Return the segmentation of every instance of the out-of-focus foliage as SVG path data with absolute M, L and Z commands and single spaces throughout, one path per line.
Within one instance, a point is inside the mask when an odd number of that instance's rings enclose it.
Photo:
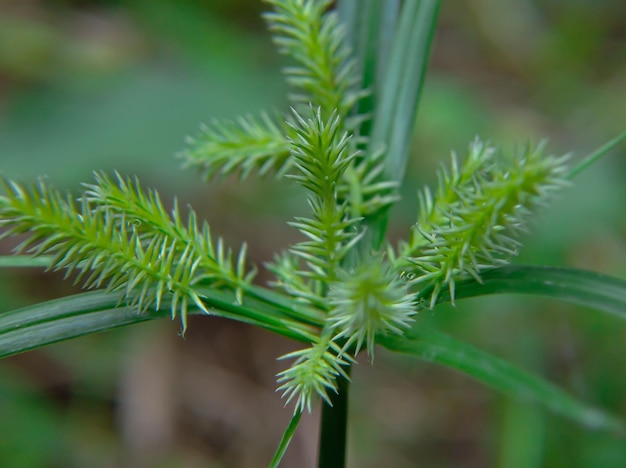
M 58 184 L 71 187 L 95 169 L 140 175 L 145 181 L 194 201 L 225 237 L 238 241 L 252 230 L 258 245 L 250 251 L 273 251 L 288 244 L 292 232 L 279 230 L 298 199 L 266 182 L 267 196 L 246 197 L 255 187 L 232 190 L 228 183 L 207 190 L 191 173 L 179 171 L 173 155 L 183 147 L 183 136 L 211 117 L 228 117 L 262 108 L 283 107 L 284 85 L 277 70 L 281 64 L 257 16 L 263 5 L 258 0 L 150 1 L 30 0 L 0 3 L 0 173 L 23 181 L 44 174 Z M 0 466 L 117 466 L 153 452 L 164 466 L 254 466 L 257 459 L 269 459 L 285 422 L 278 395 L 273 394 L 274 375 L 281 366 L 267 367 L 274 357 L 291 349 L 289 343 L 245 327 L 211 320 L 194 322 L 184 341 L 174 339 L 176 324 L 155 324 L 139 334 L 137 329 L 88 338 L 0 362 Z M 407 224 L 397 228 L 402 233 L 416 216 L 415 192 L 451 149 L 461 150 L 477 134 L 496 143 L 548 136 L 553 154 L 574 147 L 579 157 L 621 131 L 626 120 L 626 4 L 614 1 L 557 1 L 472 0 L 445 4 L 420 111 L 407 192 L 399 209 Z M 393 365 L 355 368 L 353 378 L 366 385 L 354 385 L 352 419 L 355 466 L 414 466 L 415 459 L 425 466 L 620 467 L 626 454 L 622 440 L 573 428 L 566 422 L 514 404 L 445 369 L 411 365 L 380 352 L 376 360 L 388 359 Z M 416 318 L 544 375 L 618 415 L 626 415 L 623 351 L 626 331 L 611 318 L 561 304 L 536 300 L 497 297 L 467 301 Z M 626 277 L 626 152 L 622 149 L 590 169 L 544 214 L 524 243 L 522 262 L 577 266 Z M 66 293 L 59 281 L 20 271 L 0 273 L 1 310 Z M 295 461 L 315 451 L 313 420 L 305 421 L 294 442 Z M 1 253 L 12 247 L 1 242 Z

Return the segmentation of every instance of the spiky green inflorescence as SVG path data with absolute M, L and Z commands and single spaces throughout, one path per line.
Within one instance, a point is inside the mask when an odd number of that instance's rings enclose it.
M 367 138 L 358 135 L 360 123 L 372 116 L 356 115 L 351 113 L 356 102 L 366 94 L 366 90 L 359 89 L 356 66 L 344 41 L 344 33 L 335 12 L 326 12 L 332 2 L 305 0 L 268 0 L 274 10 L 265 15 L 281 52 L 291 58 L 297 65 L 282 70 L 296 91 L 292 97 L 299 113 L 306 113 L 311 106 L 319 110 L 324 120 L 333 115 L 338 117 L 341 132 L 348 131 L 355 137 L 350 139 L 352 150 L 367 147 Z M 187 138 L 188 147 L 178 155 L 184 166 L 199 169 L 206 179 L 219 175 L 238 174 L 243 178 L 254 172 L 263 175 L 273 172 L 278 178 L 293 169 L 293 157 L 289 141 L 295 137 L 290 126 L 299 125 L 290 114 L 279 124 L 265 113 L 260 118 L 242 117 L 233 122 L 216 120 L 202 127 L 199 136 Z M 396 183 L 383 179 L 384 163 L 384 151 L 356 157 L 345 169 L 345 176 L 337 182 L 337 197 L 346 204 L 353 218 L 368 216 L 398 200 Z
M 427 187 L 420 196 L 420 214 L 418 222 L 413 229 L 410 240 L 400 248 L 401 256 L 397 263 L 411 283 L 432 287 L 430 306 L 434 306 L 443 287 L 448 286 L 453 300 L 456 281 L 471 277 L 480 282 L 480 271 L 508 263 L 511 257 L 517 254 L 519 243 L 517 239 L 524 229 L 532 209 L 546 203 L 553 191 L 566 185 L 565 177 L 567 157 L 544 156 L 544 144 L 535 147 L 527 146 L 510 159 L 505 158 L 494 148 L 476 139 L 470 146 L 467 158 L 461 168 L 453 155 L 451 171 L 441 168 L 439 175 L 439 187 L 434 197 Z
M 328 322 L 331 329 L 335 331 L 335 340 L 345 340 L 344 350 L 349 350 L 353 345 L 355 356 L 364 345 L 373 361 L 376 335 L 390 333 L 400 334 L 410 325 L 417 310 L 415 295 L 409 292 L 407 283 L 401 279 L 390 263 L 380 258 L 372 258 L 348 272 L 344 271 L 337 282 L 331 285 L 329 296 L 329 303 L 332 307 L 329 313 Z
M 326 297 L 330 286 L 338 280 L 337 274 L 344 259 L 354 244 L 360 237 L 356 227 L 359 220 L 349 216 L 346 205 L 338 199 L 337 189 L 346 170 L 357 155 L 352 153 L 348 134 L 342 131 L 340 115 L 334 113 L 326 120 L 322 117 L 322 109 L 318 108 L 306 119 L 294 111 L 294 119 L 291 125 L 294 135 L 290 142 L 296 173 L 290 176 L 309 191 L 309 204 L 312 210 L 312 218 L 300 217 L 290 224 L 300 230 L 308 239 L 291 247 L 289 252 L 277 258 L 277 262 L 270 267 L 277 276 L 279 285 L 292 295 L 324 310 L 328 308 Z M 310 410 L 311 400 L 316 393 L 328 402 L 328 389 L 336 390 L 336 377 L 344 374 L 341 368 L 343 360 L 339 345 L 333 341 L 334 331 L 326 326 L 322 333 L 323 339 L 313 343 L 311 348 L 290 354 L 284 357 L 297 357 L 295 364 L 279 375 L 280 388 L 288 397 L 288 401 L 296 398 L 295 411 Z M 303 269 L 298 259 L 303 260 L 308 268 Z
M 204 222 L 200 230 L 195 212 L 190 208 L 186 223 L 182 220 L 176 199 L 170 214 L 164 207 L 157 192 L 153 190 L 144 191 L 137 179 L 124 178 L 117 173 L 115 181 L 102 173 L 95 173 L 96 184 L 84 184 L 86 189 L 85 194 L 87 200 L 95 206 L 108 210 L 111 214 L 132 221 L 134 229 L 145 243 L 157 235 L 162 235 L 178 246 L 174 248 L 179 253 L 188 248 L 197 259 L 199 267 L 203 273 L 202 281 L 209 282 L 216 287 L 225 285 L 235 290 L 238 301 L 242 301 L 243 288 L 251 282 L 257 270 L 246 271 L 246 244 L 242 246 L 235 261 L 232 250 L 225 247 L 223 240 L 219 237 L 214 244 L 208 223 Z
M 275 9 L 265 15 L 280 51 L 296 62 L 296 66 L 288 67 L 283 70 L 288 82 L 297 90 L 291 97 L 300 112 L 307 106 L 319 107 L 324 120 L 332 114 L 340 117 L 342 130 L 349 130 L 354 137 L 350 144 L 354 147 L 367 147 L 367 138 L 359 135 L 359 124 L 372 117 L 367 115 L 351 114 L 359 100 L 369 92 L 358 87 L 359 81 L 356 64 L 344 40 L 345 33 L 335 11 L 325 12 L 333 2 L 326 0 L 266 0 Z M 382 178 L 384 153 L 379 151 L 363 157 L 358 157 L 346 169 L 344 178 L 338 182 L 337 189 L 339 198 L 346 201 L 353 218 L 369 215 L 397 201 L 397 184 Z
M 274 261 L 265 265 L 268 270 L 273 273 L 276 279 L 269 284 L 282 290 L 290 296 L 323 310 L 327 309 L 327 305 L 321 287 L 323 283 L 311 281 L 308 277 L 308 273 L 302 270 L 302 266 L 299 257 L 295 255 L 290 251 L 285 251 L 274 256 Z
M 327 333 L 316 339 L 310 347 L 284 355 L 280 359 L 296 359 L 291 366 L 277 375 L 279 385 L 277 391 L 282 391 L 287 404 L 295 399 L 295 412 L 306 410 L 310 412 L 313 398 L 317 395 L 330 404 L 329 391 L 337 392 L 336 377 L 341 376 L 349 378 L 344 369 L 354 361 L 349 356 L 342 353 L 338 345 L 332 341 L 330 335 Z
M 399 200 L 398 190 L 398 182 L 385 180 L 383 175 L 384 171 L 384 152 L 377 152 L 372 154 L 363 155 L 356 158 L 355 162 L 348 167 L 342 181 L 337 188 L 340 199 L 345 201 L 352 217 L 357 218 L 371 215 L 382 209 L 391 205 Z
M 357 228 L 358 218 L 351 217 L 347 202 L 338 199 L 338 189 L 357 154 L 351 150 L 348 134 L 341 131 L 341 118 L 333 113 L 326 122 L 319 107 L 310 118 L 305 118 L 294 112 L 295 118 L 291 125 L 294 133 L 291 145 L 295 168 L 300 172 L 290 176 L 310 192 L 309 204 L 313 212 L 312 218 L 297 218 L 291 225 L 299 229 L 309 239 L 292 247 L 288 253 L 278 258 L 276 263 L 270 267 L 279 278 L 279 283 L 288 293 L 324 310 L 331 310 L 320 340 L 307 349 L 285 356 L 298 358 L 293 366 L 279 375 L 280 388 L 291 399 L 296 398 L 295 412 L 309 409 L 312 396 L 316 393 L 328 402 L 327 389 L 336 390 L 336 379 L 342 367 L 331 367 L 331 359 L 340 362 L 354 344 L 357 353 L 364 343 L 372 357 L 376 333 L 399 332 L 407 326 L 414 312 L 413 296 L 406 291 L 406 285 L 389 266 L 383 267 L 375 261 L 367 262 L 351 280 L 340 274 L 346 256 L 360 237 Z M 298 258 L 305 260 L 309 270 L 301 270 Z M 338 341 L 344 342 L 346 346 L 340 347 Z
M 323 118 L 328 118 L 331 113 L 336 113 L 343 118 L 347 115 L 359 98 L 360 94 L 354 90 L 358 80 L 355 63 L 344 40 L 345 33 L 336 13 L 326 11 L 332 2 L 328 0 L 265 0 L 275 10 L 264 14 L 270 29 L 274 34 L 273 38 L 280 51 L 294 60 L 296 65 L 285 68 L 284 72 L 288 82 L 296 91 L 290 96 L 295 104 L 321 106 Z
M 263 113 L 259 119 L 250 116 L 240 117 L 234 121 L 226 121 L 214 120 L 208 125 L 202 125 L 198 136 L 187 138 L 188 147 L 177 156 L 183 160 L 183 167 L 197 168 L 207 180 L 218 174 L 223 176 L 233 173 L 238 173 L 240 177 L 244 178 L 255 172 L 262 176 L 271 171 L 275 172 L 277 177 L 283 175 L 290 167 L 289 153 L 283 129 L 268 114 Z
M 439 187 L 433 195 L 427 188 L 420 196 L 420 215 L 408 241 L 396 253 L 390 248 L 387 259 L 377 256 L 366 257 L 354 245 L 364 238 L 363 217 L 371 218 L 397 200 L 397 183 L 385 179 L 386 148 L 372 148 L 360 125 L 371 115 L 358 115 L 356 104 L 368 91 L 359 88 L 358 67 L 344 42 L 344 31 L 335 12 L 328 12 L 331 0 L 266 0 L 274 11 L 265 15 L 279 50 L 296 64 L 283 70 L 292 89 L 293 113 L 282 119 L 246 116 L 233 121 L 214 121 L 203 127 L 199 136 L 188 139 L 188 148 L 180 154 L 185 166 L 197 168 L 208 179 L 218 175 L 286 174 L 308 191 L 311 214 L 289 223 L 307 238 L 279 256 L 268 268 L 278 277 L 275 283 L 292 298 L 305 302 L 327 320 L 306 322 L 320 327 L 318 336 L 299 333 L 310 341 L 310 347 L 282 357 L 296 359 L 292 367 L 278 374 L 279 387 L 289 402 L 295 401 L 295 412 L 310 410 L 315 395 L 330 403 L 329 392 L 337 391 L 337 377 L 345 378 L 355 355 L 363 348 L 373 357 L 377 334 L 402 333 L 420 307 L 415 298 L 430 294 L 430 307 L 434 306 L 443 288 L 448 287 L 453 300 L 456 281 L 472 277 L 479 281 L 482 270 L 507 263 L 519 246 L 517 238 L 532 210 L 545 201 L 552 190 L 564 185 L 564 158 L 544 157 L 543 146 L 526 149 L 511 159 L 503 159 L 495 149 L 477 140 L 472 145 L 462 167 L 453 156 L 452 169 L 439 172 Z M 28 234 L 20 249 L 38 255 L 53 255 L 51 268 L 75 271 L 86 286 L 121 292 L 127 302 L 141 311 L 168 301 L 173 316 L 179 315 L 185 330 L 187 309 L 192 306 L 207 311 L 197 288 L 208 285 L 233 291 L 240 302 L 246 292 L 258 300 L 258 290 L 250 286 L 255 271 L 245 272 L 245 244 L 236 258 L 219 238 L 214 244 L 208 224 L 199 226 L 193 211 L 183 220 L 176 204 L 169 214 L 155 190 L 143 191 L 137 179 L 99 175 L 78 201 L 42 184 L 30 189 L 5 180 L 5 195 L 0 195 L 0 225 L 8 228 L 2 235 Z M 287 298 L 283 307 L 298 307 Z M 420 295 L 409 292 L 421 287 Z
M 186 225 L 175 207 L 172 219 L 166 213 L 156 192 L 142 193 L 138 184 L 119 178 L 117 185 L 101 174 L 96 179 L 100 184 L 90 185 L 88 190 L 78 202 L 40 181 L 35 187 L 26 187 L 11 181 L 2 180 L 4 195 L 0 197 L 0 225 L 8 228 L 2 235 L 29 234 L 16 250 L 37 255 L 52 255 L 50 268 L 67 270 L 67 276 L 75 270 L 79 272 L 76 279 L 88 288 L 104 287 L 111 291 L 121 292 L 131 307 L 144 311 L 151 307 L 159 308 L 163 300 L 169 300 L 173 318 L 179 314 L 184 332 L 187 325 L 187 311 L 190 303 L 205 311 L 201 297 L 194 287 L 202 282 L 231 287 L 236 290 L 249 282 L 252 276 L 244 274 L 245 248 L 241 252 L 236 267 L 232 261 L 232 254 L 225 249 L 220 239 L 215 249 L 207 224 L 202 231 L 197 226 L 195 214 L 191 211 Z
M 305 261 L 308 267 L 307 271 L 298 271 L 299 274 L 322 284 L 324 290 L 328 283 L 336 280 L 336 273 L 340 264 L 358 238 L 356 227 L 358 220 L 348 216 L 345 206 L 339 203 L 337 197 L 337 186 L 342 176 L 356 154 L 350 152 L 349 137 L 346 132 L 341 132 L 340 117 L 333 113 L 327 121 L 323 120 L 319 107 L 310 118 L 306 119 L 295 113 L 295 122 L 291 124 L 295 134 L 290 146 L 294 160 L 294 165 L 298 172 L 290 176 L 310 192 L 308 201 L 312 211 L 312 218 L 298 217 L 290 225 L 300 230 L 309 239 L 292 247 L 291 252 Z

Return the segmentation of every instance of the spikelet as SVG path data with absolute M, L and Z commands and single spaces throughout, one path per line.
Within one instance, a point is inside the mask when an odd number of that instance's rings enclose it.
M 518 238 L 525 229 L 533 210 L 545 204 L 555 190 L 567 185 L 565 178 L 567 157 L 545 156 L 543 143 L 536 147 L 526 146 L 511 159 L 504 158 L 492 147 L 477 139 L 471 144 L 464 164 L 460 167 L 454 155 L 450 171 L 442 167 L 439 173 L 439 186 L 434 196 L 427 187 L 420 197 L 420 214 L 418 222 L 412 230 L 410 241 L 400 247 L 401 257 L 397 265 L 404 270 L 404 276 L 414 284 L 424 287 L 432 287 L 429 306 L 434 306 L 442 289 L 447 286 L 454 301 L 455 281 L 472 277 L 479 282 L 481 270 L 507 264 L 518 251 L 520 245 Z

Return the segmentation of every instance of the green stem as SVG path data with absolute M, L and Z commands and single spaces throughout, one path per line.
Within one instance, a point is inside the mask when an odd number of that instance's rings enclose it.
M 342 376 L 337 377 L 338 392 L 331 395 L 331 406 L 327 403 L 323 403 L 321 420 L 319 450 L 319 455 L 318 468 L 344 468 L 346 460 L 347 423 L 348 407 L 348 403 L 349 379 Z M 349 376 L 351 368 L 347 368 L 345 373 Z

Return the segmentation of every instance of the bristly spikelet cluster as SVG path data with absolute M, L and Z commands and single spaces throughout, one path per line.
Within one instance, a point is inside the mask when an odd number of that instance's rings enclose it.
M 222 121 L 215 119 L 208 125 L 202 125 L 198 137 L 187 137 L 188 148 L 180 153 L 178 157 L 183 160 L 183 167 L 199 169 L 203 176 L 208 180 L 218 173 L 225 176 L 236 172 L 242 179 L 254 172 L 260 175 L 264 175 L 271 171 L 275 172 L 277 177 L 283 175 L 290 167 L 289 152 L 286 145 L 283 126 L 278 125 L 268 114 L 263 113 L 259 119 L 251 116 L 240 117 L 234 121 Z
M 342 274 L 337 282 L 331 285 L 329 296 L 329 302 L 332 307 L 328 317 L 329 327 L 336 332 L 335 340 L 345 340 L 344 350 L 349 350 L 353 345 L 356 356 L 364 344 L 373 361 L 376 335 L 390 332 L 400 334 L 410 325 L 417 310 L 415 300 L 415 294 L 409 293 L 407 283 L 401 279 L 391 265 L 379 257 L 363 263 L 353 270 Z
M 288 369 L 278 374 L 278 381 L 280 385 L 276 391 L 282 391 L 287 404 L 295 399 L 295 412 L 306 410 L 310 412 L 313 399 L 317 395 L 330 404 L 329 391 L 337 392 L 336 377 L 341 376 L 348 378 L 344 368 L 355 362 L 347 355 L 343 355 L 338 345 L 331 340 L 330 334 L 324 334 L 313 343 L 310 347 L 284 355 L 280 359 L 296 359 Z
M 279 47 L 279 51 L 293 60 L 295 65 L 284 68 L 287 81 L 295 91 L 289 96 L 298 112 L 304 113 L 309 105 L 320 108 L 322 118 L 327 119 L 332 113 L 340 118 L 342 129 L 350 131 L 354 137 L 350 144 L 354 147 L 366 148 L 368 139 L 359 136 L 359 125 L 372 116 L 352 113 L 360 99 L 367 95 L 369 91 L 360 88 L 356 61 L 351 56 L 351 52 L 344 39 L 345 32 L 335 11 L 326 11 L 333 2 L 329 0 L 266 0 L 275 10 L 264 15 L 274 36 L 274 41 Z M 337 184 L 338 198 L 347 202 L 353 218 L 369 215 L 397 201 L 397 183 L 382 178 L 384 152 L 378 151 L 357 158 L 346 168 L 345 175 Z
M 142 311 L 152 307 L 159 308 L 163 301 L 169 301 L 172 317 L 180 316 L 184 332 L 187 324 L 187 310 L 190 304 L 206 311 L 201 298 L 194 288 L 202 281 L 240 291 L 253 277 L 244 271 L 245 249 L 242 249 L 235 267 L 230 251 L 226 251 L 220 239 L 215 248 L 207 225 L 199 231 L 195 215 L 192 210 L 185 224 L 175 207 L 172 218 L 166 213 L 156 192 L 143 193 L 138 184 L 119 178 L 116 184 L 103 175 L 98 175 L 97 180 L 77 202 L 42 182 L 31 188 L 3 180 L 4 195 L 0 197 L 0 225 L 8 228 L 2 235 L 29 234 L 16 251 L 37 255 L 52 255 L 51 269 L 66 269 L 68 275 L 75 270 L 79 272 L 76 280 L 88 288 L 104 288 L 121 293 L 130 306 Z
M 332 114 L 328 121 L 323 121 L 319 107 L 311 118 L 305 119 L 296 114 L 296 122 L 291 125 L 296 135 L 291 142 L 291 149 L 298 174 L 289 175 L 311 193 L 308 200 L 312 211 L 312 218 L 298 217 L 291 225 L 301 231 L 308 239 L 292 247 L 291 252 L 305 261 L 309 268 L 309 272 L 300 272 L 303 276 L 326 284 L 335 280 L 335 274 L 341 262 L 359 236 L 354 225 L 359 221 L 347 217 L 345 207 L 339 204 L 337 197 L 337 186 L 346 169 L 356 155 L 350 151 L 348 134 L 341 131 L 339 116 Z
M 309 217 L 297 217 L 291 224 L 306 238 L 281 254 L 269 268 L 277 277 L 276 285 L 326 318 L 317 336 L 305 334 L 312 346 L 282 357 L 296 359 L 292 366 L 277 376 L 287 402 L 295 401 L 295 412 L 309 411 L 316 394 L 330 404 L 330 393 L 338 390 L 337 378 L 348 378 L 347 369 L 363 347 L 373 359 L 376 335 L 404 332 L 421 306 L 415 302 L 428 294 L 433 307 L 446 286 L 454 300 L 455 282 L 469 277 L 479 281 L 482 270 L 507 263 L 519 247 L 518 237 L 532 209 L 545 202 L 551 191 L 563 185 L 564 158 L 544 157 L 543 146 L 526 148 L 512 159 L 504 159 L 494 148 L 475 140 L 462 166 L 453 156 L 451 169 L 439 171 L 439 187 L 433 195 L 427 188 L 420 196 L 420 217 L 407 242 L 395 253 L 391 247 L 387 257 L 365 254 L 358 243 L 365 239 L 363 218 L 370 220 L 397 200 L 397 182 L 387 180 L 385 148 L 373 148 L 359 127 L 372 115 L 358 115 L 357 104 L 369 92 L 360 88 L 358 66 L 350 55 L 337 14 L 329 10 L 332 0 L 266 0 L 274 9 L 265 16 L 280 51 L 294 63 L 283 70 L 292 91 L 293 112 L 283 118 L 245 116 L 234 121 L 212 121 L 197 137 L 188 139 L 188 148 L 180 154 L 186 166 L 198 168 L 207 179 L 217 175 L 285 174 L 308 191 Z M 199 226 L 193 211 L 183 220 L 176 204 L 169 214 L 155 191 L 144 191 L 137 180 L 99 174 L 77 201 L 41 183 L 32 189 L 4 181 L 5 194 L 0 196 L 0 227 L 7 227 L 3 235 L 28 234 L 19 250 L 37 255 L 52 255 L 51 268 L 75 271 L 85 286 L 120 292 L 124 300 L 141 311 L 167 303 L 186 329 L 187 308 L 206 310 L 199 286 L 229 289 L 241 301 L 246 293 L 258 299 L 258 290 L 250 285 L 255 271 L 245 272 L 245 244 L 236 258 L 219 239 L 214 243 L 208 224 Z
M 553 191 L 565 185 L 565 157 L 544 156 L 544 144 L 534 148 L 527 146 L 510 160 L 502 157 L 496 149 L 476 139 L 471 145 L 465 163 L 460 168 L 454 156 L 450 172 L 443 167 L 439 174 L 439 186 L 435 196 L 426 188 L 420 197 L 420 215 L 411 235 L 410 241 L 401 247 L 401 258 L 398 263 L 413 284 L 432 286 L 430 306 L 434 306 L 443 287 L 448 287 L 454 300 L 455 281 L 471 277 L 480 282 L 480 270 L 507 264 L 516 253 L 520 244 L 517 238 L 524 229 L 532 209 L 545 203 Z
M 292 172 L 287 174 L 309 191 L 310 218 L 299 217 L 289 224 L 299 230 L 308 239 L 291 247 L 289 251 L 277 256 L 275 262 L 267 267 L 278 277 L 275 284 L 291 295 L 325 311 L 332 307 L 327 298 L 331 285 L 335 284 L 348 254 L 361 237 L 359 222 L 363 216 L 370 215 L 396 201 L 397 184 L 383 178 L 383 152 L 359 155 L 357 148 L 366 148 L 367 142 L 358 136 L 358 124 L 369 116 L 351 115 L 355 104 L 367 92 L 359 89 L 355 63 L 344 41 L 344 31 L 335 12 L 326 12 L 332 2 L 324 0 L 268 0 L 274 11 L 265 15 L 280 52 L 290 57 L 295 64 L 283 70 L 294 92 L 290 96 L 296 110 L 286 119 L 291 132 L 287 137 Z M 292 398 L 298 395 L 296 410 L 310 407 L 310 398 L 315 392 L 327 400 L 326 389 L 335 387 L 336 372 L 323 372 L 325 357 L 339 359 L 337 350 L 329 353 L 328 348 L 339 346 L 333 341 L 344 329 L 331 328 L 330 322 L 321 333 L 327 338 L 296 356 L 295 370 L 289 369 L 280 375 L 281 388 Z M 368 332 L 368 349 L 372 350 L 373 328 L 378 328 L 379 323 Z M 321 370 L 310 375 L 301 369 Z M 316 376 L 302 380 L 303 375 Z M 362 343 L 358 338 L 349 343 Z M 344 332 L 341 339 L 349 339 Z
M 358 77 L 354 62 L 344 41 L 344 32 L 335 13 L 326 11 L 332 2 L 324 0 L 266 0 L 275 10 L 265 16 L 280 52 L 290 57 L 296 64 L 283 70 L 287 80 L 294 90 L 290 97 L 294 105 L 301 111 L 311 105 L 320 108 L 324 120 L 334 113 L 342 118 L 342 126 L 346 123 L 345 119 L 355 102 L 363 95 L 357 88 Z M 279 177 L 289 170 L 291 162 L 287 141 L 289 130 L 265 113 L 259 118 L 248 116 L 232 121 L 213 120 L 209 125 L 203 125 L 198 136 L 187 138 L 188 147 L 178 155 L 186 167 L 198 168 L 207 179 L 219 174 L 224 176 L 236 172 L 243 178 L 254 172 L 263 175 L 273 171 Z M 350 120 L 356 125 L 362 119 L 356 116 Z
M 274 34 L 273 38 L 281 53 L 290 57 L 296 64 L 284 69 L 287 81 L 295 90 L 290 96 L 294 104 L 308 106 L 312 104 L 321 108 L 323 118 L 328 118 L 331 113 L 337 113 L 343 117 L 348 114 L 358 99 L 360 94 L 353 89 L 358 82 L 355 63 L 344 40 L 344 28 L 339 22 L 336 12 L 326 12 L 333 1 L 327 0 L 264 0 L 275 9 L 264 16 Z
M 220 237 L 214 244 L 208 223 L 203 222 L 200 229 L 194 210 L 190 209 L 185 223 L 181 217 L 176 199 L 170 214 L 164 207 L 157 192 L 153 190 L 144 191 L 137 179 L 124 178 L 117 174 L 115 181 L 102 173 L 95 173 L 96 184 L 84 184 L 86 199 L 96 207 L 109 210 L 111 217 L 122 217 L 133 222 L 135 230 L 144 243 L 156 235 L 162 235 L 179 245 L 175 250 L 180 253 L 184 249 L 189 249 L 197 260 L 198 266 L 202 272 L 201 281 L 210 283 L 215 287 L 227 286 L 235 290 L 238 302 L 242 302 L 243 287 L 251 282 L 256 272 L 254 268 L 246 273 L 246 260 L 247 246 L 243 245 L 235 261 L 232 250 L 226 247 Z
M 333 114 L 325 122 L 318 107 L 307 119 L 294 112 L 294 119 L 290 124 L 293 134 L 290 145 L 296 173 L 287 175 L 309 191 L 308 201 L 312 212 L 311 217 L 296 217 L 294 222 L 288 224 L 298 229 L 308 239 L 291 247 L 290 251 L 276 257 L 274 264 L 267 265 L 278 279 L 274 284 L 282 288 L 287 292 L 310 304 L 324 307 L 324 299 L 330 282 L 334 281 L 338 267 L 359 237 L 356 225 L 360 219 L 350 217 L 345 204 L 338 201 L 337 188 L 346 170 L 355 158 L 356 153 L 351 151 L 350 138 L 342 129 L 339 115 Z M 302 266 L 300 260 L 304 260 L 306 266 Z
M 400 199 L 397 190 L 399 184 L 395 181 L 386 180 L 383 175 L 384 169 L 383 160 L 384 152 L 376 152 L 358 156 L 354 164 L 347 169 L 344 177 L 337 189 L 339 198 L 345 201 L 352 217 L 356 218 L 372 215 L 383 208 L 391 205 Z

